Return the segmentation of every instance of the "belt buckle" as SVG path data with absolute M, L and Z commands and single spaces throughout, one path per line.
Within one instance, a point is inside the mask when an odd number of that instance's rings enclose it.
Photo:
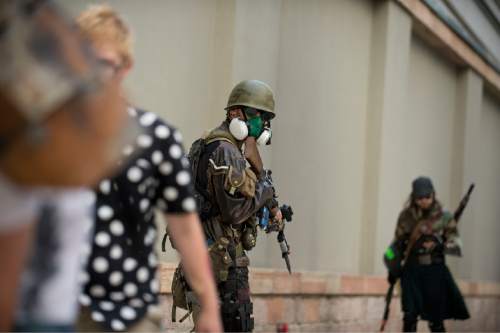
M 418 261 L 420 265 L 431 265 L 432 263 L 432 259 L 430 254 L 424 254 L 426 255 L 422 255 L 418 256 Z

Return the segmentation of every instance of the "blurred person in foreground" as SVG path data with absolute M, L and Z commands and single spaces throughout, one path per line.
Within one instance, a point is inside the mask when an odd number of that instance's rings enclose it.
M 0 260 L 3 270 L 0 276 L 0 330 L 61 331 L 70 330 L 77 311 L 79 258 L 86 239 L 82 234 L 88 227 L 93 195 L 81 187 L 91 186 L 115 166 L 116 146 L 123 145 L 125 119 L 123 101 L 119 98 L 117 81 L 105 80 L 90 49 L 49 1 L 23 1 L 0 1 L 0 118 Z M 101 115 L 102 108 L 108 110 L 107 114 Z M 62 220 L 67 220 L 66 225 L 58 224 Z
M 197 215 L 188 161 L 183 152 L 180 133 L 153 113 L 140 110 L 131 105 L 127 108 L 129 115 L 140 126 L 141 130 L 134 143 L 123 147 L 123 157 L 133 156 L 129 161 L 121 163 L 121 171 L 111 178 L 103 179 L 96 190 L 95 232 L 91 254 L 84 277 L 84 292 L 80 301 L 83 306 L 77 327 L 80 331 L 112 330 L 117 331 L 161 331 L 161 314 L 158 307 L 159 281 L 156 275 L 158 262 L 154 248 L 157 232 L 155 224 L 155 209 L 165 214 L 170 232 L 181 255 L 188 278 L 202 305 L 202 311 L 195 330 L 215 332 L 222 330 L 218 309 L 216 290 L 211 271 L 202 231 Z M 105 5 L 91 6 L 77 17 L 77 26 L 94 46 L 100 62 L 107 67 L 110 76 L 122 81 L 133 67 L 130 32 L 126 24 L 113 9 Z

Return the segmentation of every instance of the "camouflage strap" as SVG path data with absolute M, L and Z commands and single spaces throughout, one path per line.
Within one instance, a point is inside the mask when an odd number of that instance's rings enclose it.
M 423 219 L 417 223 L 410 236 L 406 249 L 404 253 L 404 261 L 406 262 L 414 246 L 417 241 L 422 235 L 422 234 L 421 230 L 424 225 L 427 224 L 431 225 L 438 220 L 443 216 L 443 212 L 441 210 L 439 213 L 434 216 L 430 216 L 432 217 L 428 219 Z
M 207 145 L 214 142 L 219 141 L 223 141 L 228 142 L 238 147 L 237 141 L 235 139 L 228 131 L 223 130 L 219 128 L 218 128 L 211 130 L 208 134 L 203 137 Z

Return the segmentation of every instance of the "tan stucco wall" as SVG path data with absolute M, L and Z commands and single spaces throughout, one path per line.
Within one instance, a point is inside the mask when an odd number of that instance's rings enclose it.
M 492 95 L 485 91 L 482 102 L 480 141 L 478 158 L 477 189 L 475 200 L 475 210 L 474 221 L 468 221 L 474 224 L 475 231 L 474 236 L 474 243 L 468 245 L 475 259 L 472 268 L 472 279 L 500 280 L 500 267 L 499 263 L 500 247 L 500 175 L 500 100 Z
M 281 198 L 294 206 L 296 212 L 295 221 L 289 228 L 289 240 L 293 247 L 293 265 L 301 269 L 355 272 L 358 266 L 359 251 L 364 149 L 371 25 L 371 3 L 362 1 L 287 1 L 283 2 L 281 22 L 280 57 L 278 69 L 278 105 L 284 116 L 276 122 L 272 163 Z M 268 264 L 281 262 L 276 243 L 268 250 L 270 257 Z M 349 34 L 338 33 L 349 30 Z
M 385 273 L 380 257 L 392 236 L 398 212 L 409 193 L 411 180 L 422 173 L 433 177 L 440 198 L 448 209 L 456 208 L 459 193 L 471 178 L 477 174 L 478 192 L 470 207 L 475 213 L 470 219 L 489 235 L 486 240 L 480 239 L 481 232 L 470 233 L 466 240 L 467 251 L 474 251 L 474 258 L 450 263 L 454 269 L 459 264 L 459 275 L 467 278 L 500 280 L 498 264 L 485 264 L 477 274 L 469 274 L 485 254 L 493 259 L 500 252 L 493 235 L 498 233 L 498 204 L 485 195 L 498 193 L 499 139 L 498 101 L 486 94 L 481 117 L 481 145 L 494 152 L 470 166 L 457 157 L 465 149 L 470 152 L 471 141 L 456 143 L 457 133 L 467 132 L 468 137 L 479 136 L 476 130 L 466 130 L 469 119 L 461 108 L 463 92 L 473 87 L 481 87 L 481 78 L 475 77 L 470 85 L 459 85 L 461 72 L 412 33 L 410 16 L 394 2 L 351 0 L 320 1 L 286 0 L 267 1 L 227 0 L 150 0 L 146 2 L 131 0 L 109 0 L 110 4 L 125 16 L 136 35 L 136 65 L 127 82 L 132 100 L 138 105 L 161 115 L 181 129 L 187 146 L 205 129 L 214 126 L 221 120 L 228 93 L 235 83 L 245 78 L 257 78 L 268 82 L 276 92 L 278 118 L 273 124 L 273 145 L 263 150 L 266 165 L 272 166 L 281 201 L 292 204 L 295 211 L 294 222 L 286 228 L 291 246 L 293 269 L 356 273 Z M 284 268 L 275 235 L 261 235 L 251 257 L 253 266 Z M 60 1 L 73 13 L 79 13 L 90 1 Z M 175 262 L 176 254 L 171 249 L 162 259 Z M 471 110 L 480 104 L 465 98 Z
M 384 133 L 387 138 L 384 143 L 382 156 L 383 162 L 380 206 L 379 215 L 380 226 L 377 231 L 380 240 L 377 244 L 376 253 L 382 253 L 393 235 L 398 215 L 410 193 L 412 180 L 418 176 L 425 175 L 432 178 L 439 198 L 446 207 L 450 207 L 450 173 L 452 166 L 451 156 L 453 121 L 455 106 L 456 70 L 426 45 L 417 36 L 412 36 L 409 59 L 406 99 L 403 107 L 396 113 L 391 113 L 390 119 L 386 119 Z M 384 270 L 380 257 L 375 258 L 378 262 L 376 271 L 381 274 Z

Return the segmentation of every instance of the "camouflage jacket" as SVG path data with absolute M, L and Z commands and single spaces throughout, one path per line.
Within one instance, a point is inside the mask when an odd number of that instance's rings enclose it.
M 245 250 L 249 250 L 255 246 L 257 234 L 257 222 L 256 213 L 268 202 L 273 198 L 273 186 L 263 177 L 257 175 L 247 166 L 247 162 L 241 150 L 241 145 L 229 132 L 227 123 L 225 122 L 203 137 L 204 147 L 199 160 L 196 172 L 196 188 L 204 197 L 200 206 L 210 206 L 208 217 L 202 218 L 203 226 L 217 280 L 224 281 L 228 267 L 233 266 L 243 267 L 248 266 L 249 261 L 245 254 Z
M 441 204 L 436 200 L 431 209 L 427 213 L 412 205 L 401 212 L 399 216 L 395 233 L 395 237 L 403 247 L 404 252 L 410 251 L 409 256 L 424 254 L 430 254 L 437 255 L 446 254 L 461 255 L 461 242 L 458 233 L 457 224 L 450 212 L 443 210 Z

